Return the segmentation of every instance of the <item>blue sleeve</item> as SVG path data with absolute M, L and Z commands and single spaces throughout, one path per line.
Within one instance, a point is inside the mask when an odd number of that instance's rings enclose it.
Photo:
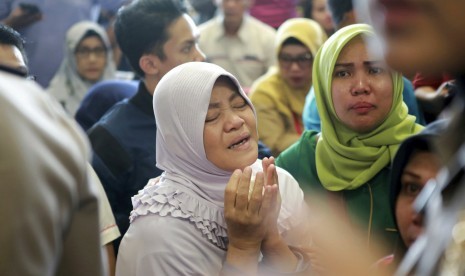
M 306 130 L 314 130 L 318 132 L 320 132 L 321 128 L 321 124 L 320 119 L 318 112 L 313 86 L 312 86 L 309 92 L 306 97 L 303 113 L 303 123 Z
M 403 77 L 404 85 L 403 95 L 403 99 L 407 106 L 408 106 L 409 114 L 415 116 L 416 118 L 416 123 L 423 125 L 425 125 L 426 124 L 425 119 L 423 113 L 418 106 L 418 104 L 414 93 L 414 89 L 412 84 L 407 78 Z

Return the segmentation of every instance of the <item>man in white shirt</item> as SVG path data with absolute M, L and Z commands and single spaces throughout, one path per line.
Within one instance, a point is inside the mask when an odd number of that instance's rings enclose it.
M 199 26 L 200 32 L 199 46 L 207 57 L 207 61 L 219 65 L 237 77 L 242 87 L 248 89 L 255 80 L 266 72 L 269 66 L 273 65 L 275 61 L 274 43 L 276 33 L 273 28 L 248 15 L 251 0 L 215 0 L 220 12 L 217 16 L 210 20 Z

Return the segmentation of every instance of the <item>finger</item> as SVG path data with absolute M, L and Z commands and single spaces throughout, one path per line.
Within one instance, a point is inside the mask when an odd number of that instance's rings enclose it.
M 239 181 L 242 175 L 242 172 L 238 169 L 233 172 L 226 186 L 225 192 L 224 201 L 225 212 L 229 210 L 231 210 L 235 208 L 235 204 L 237 191 L 239 183 Z
M 271 185 L 276 184 L 279 186 L 276 170 L 276 166 L 274 164 L 270 164 L 267 169 L 266 176 L 266 185 Z
M 264 177 L 263 172 L 258 172 L 256 175 L 255 179 L 255 183 L 253 189 L 248 205 L 248 209 L 249 213 L 254 214 L 258 213 L 260 209 L 260 207 L 262 203 L 262 198 L 264 182 Z
M 270 213 L 271 210 L 274 205 L 274 201 L 276 201 L 277 187 L 277 185 L 265 185 L 264 188 L 264 193 L 261 206 L 260 207 L 259 214 L 262 216 L 266 216 L 266 214 Z
M 266 174 L 269 162 L 268 160 L 270 160 L 266 157 L 262 159 L 262 169 L 265 175 L 266 178 Z
M 251 179 L 252 170 L 250 167 L 246 167 L 243 171 L 242 175 L 240 178 L 239 185 L 237 188 L 236 203 L 235 208 L 236 206 L 236 210 L 240 210 L 242 211 L 247 210 L 248 202 L 248 197 Z

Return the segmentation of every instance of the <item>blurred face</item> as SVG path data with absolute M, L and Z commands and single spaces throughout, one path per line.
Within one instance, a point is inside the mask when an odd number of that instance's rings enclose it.
M 103 75 L 107 61 L 107 52 L 106 48 L 104 44 L 100 38 L 96 36 L 92 36 L 85 38 L 80 42 L 76 48 L 75 53 L 76 62 L 77 66 L 77 71 L 80 77 L 88 81 L 92 82 L 96 82 L 100 80 Z
M 395 1 L 381 0 L 371 0 L 371 17 L 376 28 L 384 32 L 387 43 L 387 50 L 386 59 L 393 68 L 406 72 L 422 71 L 426 73 L 439 73 L 444 71 L 457 72 L 462 72 L 465 64 L 465 53 L 463 49 L 465 45 L 465 17 L 462 13 L 465 9 L 465 1 L 457 0 L 399 0 Z
M 164 76 L 169 71 L 176 66 L 187 62 L 196 61 L 205 61 L 205 56 L 201 50 L 199 49 L 197 41 L 199 36 L 199 32 L 194 22 L 188 15 L 184 14 L 172 23 L 168 30 L 169 38 L 163 46 L 163 51 L 166 58 L 160 61 L 160 63 L 158 67 L 160 71 L 160 77 Z
M 312 12 L 311 16 L 313 20 L 317 21 L 327 33 L 331 33 L 334 31 L 334 27 L 330 12 L 329 11 L 326 4 L 327 0 L 313 0 L 312 5 Z
M 313 58 L 311 53 L 308 48 L 302 45 L 289 44 L 282 47 L 279 53 L 278 57 L 280 73 L 285 82 L 292 88 L 297 89 L 305 88 L 309 90 L 312 83 L 312 70 Z
M 27 74 L 28 70 L 23 57 L 19 49 L 15 46 L 14 45 L 0 44 L 0 64 L 7 67 L 18 70 L 19 71 L 25 73 L 23 74 Z
M 423 228 L 421 215 L 416 213 L 413 208 L 413 204 L 417 196 L 425 185 L 430 179 L 435 177 L 440 168 L 440 163 L 438 158 L 434 153 L 423 151 L 418 151 L 413 153 L 401 176 L 401 189 L 396 202 L 395 214 L 400 234 L 406 246 L 409 247 L 421 233 Z
M 251 108 L 238 92 L 237 87 L 227 80 L 220 78 L 214 85 L 211 96 L 208 111 L 206 116 L 203 136 L 204 140 L 204 146 L 207 158 L 210 161 L 219 168 L 228 171 L 233 171 L 236 169 L 241 169 L 254 163 L 258 156 L 258 137 L 255 117 Z
M 245 12 L 249 9 L 249 0 L 216 0 L 217 5 L 222 11 L 224 15 L 224 25 L 232 27 L 239 27 L 242 22 L 243 17 Z
M 371 131 L 378 127 L 385 119 L 389 113 L 392 105 L 393 95 L 393 86 L 390 72 L 385 64 L 380 58 L 370 56 L 366 48 L 364 41 L 360 37 L 356 37 L 345 46 L 337 59 L 333 74 L 332 87 L 332 95 L 333 103 L 336 114 L 341 122 L 350 129 L 358 133 L 366 133 Z

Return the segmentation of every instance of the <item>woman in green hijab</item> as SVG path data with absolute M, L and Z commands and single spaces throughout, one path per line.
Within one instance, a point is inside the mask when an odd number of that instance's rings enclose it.
M 374 237 L 388 244 L 389 253 L 393 252 L 398 236 L 389 206 L 389 175 L 390 165 L 401 142 L 408 137 L 420 131 L 422 127 L 415 123 L 415 117 L 409 115 L 402 98 L 403 83 L 401 75 L 389 69 L 382 58 L 382 52 L 374 53 L 368 50 L 367 43 L 379 43 L 371 27 L 364 24 L 354 24 L 341 29 L 330 37 L 320 49 L 315 58 L 313 68 L 313 82 L 317 104 L 322 123 L 321 132 L 309 131 L 304 132 L 301 139 L 277 157 L 276 164 L 290 172 L 297 180 L 306 194 L 307 200 L 311 204 L 311 196 L 317 195 L 330 205 L 334 203 L 342 210 L 348 222 L 352 225 L 359 225 L 366 234 L 366 242 L 369 248 Z

